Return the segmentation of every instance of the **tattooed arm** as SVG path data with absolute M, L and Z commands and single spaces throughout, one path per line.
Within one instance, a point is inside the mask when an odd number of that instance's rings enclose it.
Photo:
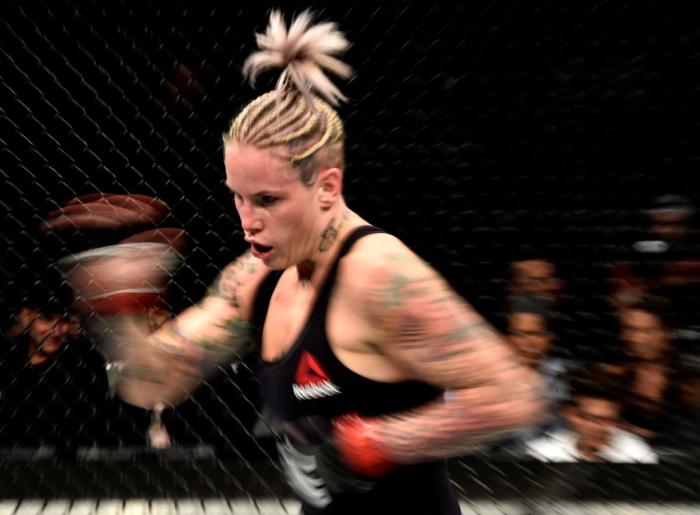
M 395 245 L 395 252 L 383 252 L 379 260 L 376 253 L 359 265 L 364 270 L 360 287 L 354 290 L 367 322 L 374 329 L 373 348 L 400 371 L 406 379 L 417 380 L 445 388 L 444 398 L 407 412 L 371 419 L 357 419 L 343 426 L 345 435 L 356 434 L 345 443 L 378 449 L 388 462 L 409 463 L 464 454 L 503 434 L 536 421 L 542 408 L 541 386 L 536 375 L 518 364 L 513 354 L 496 331 L 462 299 L 455 293 L 443 278 L 402 245 Z M 354 460 L 351 452 L 345 457 Z
M 131 404 L 149 408 L 160 402 L 171 406 L 186 399 L 206 375 L 222 363 L 239 359 L 252 349 L 254 342 L 250 323 L 254 293 L 266 270 L 248 252 L 225 268 L 202 301 L 187 309 L 156 332 L 149 334 L 131 317 L 118 317 L 110 329 L 113 353 L 122 365 L 122 373 L 117 389 L 118 395 Z

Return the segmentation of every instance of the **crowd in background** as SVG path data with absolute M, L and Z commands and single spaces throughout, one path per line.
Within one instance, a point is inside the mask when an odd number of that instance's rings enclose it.
M 565 462 L 582 460 L 597 461 L 655 463 L 665 456 L 694 452 L 698 442 L 696 431 L 700 406 L 700 313 L 697 308 L 700 291 L 700 256 L 692 220 L 695 209 L 686 198 L 675 195 L 661 195 L 644 212 L 645 223 L 636 241 L 631 242 L 629 259 L 609 266 L 603 312 L 586 317 L 585 309 L 578 305 L 579 298 L 566 292 L 567 278 L 558 276 L 556 264 L 545 254 L 535 252 L 511 263 L 511 280 L 504 326 L 513 347 L 523 361 L 542 374 L 551 400 L 549 417 L 540 427 L 528 429 L 505 449 L 544 461 Z

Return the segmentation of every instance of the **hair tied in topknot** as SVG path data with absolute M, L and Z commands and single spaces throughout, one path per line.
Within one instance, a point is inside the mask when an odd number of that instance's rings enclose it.
M 290 89 L 299 91 L 313 105 L 312 94 L 318 95 L 334 106 L 347 99 L 326 75 L 325 70 L 343 79 L 349 78 L 353 72 L 349 66 L 334 56 L 345 52 L 350 44 L 334 22 L 325 22 L 312 25 L 312 13 L 306 10 L 293 19 L 288 29 L 280 11 L 273 10 L 265 33 L 255 35 L 259 50 L 248 57 L 243 66 L 243 72 L 253 87 L 257 77 L 264 71 L 277 68 L 282 70 L 276 86 L 278 98 L 285 96 Z

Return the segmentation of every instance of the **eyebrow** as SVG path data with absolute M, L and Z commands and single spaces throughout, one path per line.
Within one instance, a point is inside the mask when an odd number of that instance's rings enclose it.
M 284 196 L 286 192 L 283 190 L 261 190 L 252 194 L 251 197 L 272 196 L 280 197 Z M 234 195 L 239 192 L 229 187 L 228 187 L 230 194 Z

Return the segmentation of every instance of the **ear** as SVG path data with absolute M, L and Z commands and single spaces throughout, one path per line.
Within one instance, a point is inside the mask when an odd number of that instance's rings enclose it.
M 319 173 L 317 181 L 318 189 L 318 196 L 322 210 L 327 210 L 335 205 L 342 194 L 343 180 L 343 173 L 341 169 L 337 168 L 328 168 L 323 170 Z
M 19 312 L 19 321 L 21 325 L 23 330 L 26 330 L 37 317 L 37 313 L 35 310 L 28 307 L 22 307 Z

